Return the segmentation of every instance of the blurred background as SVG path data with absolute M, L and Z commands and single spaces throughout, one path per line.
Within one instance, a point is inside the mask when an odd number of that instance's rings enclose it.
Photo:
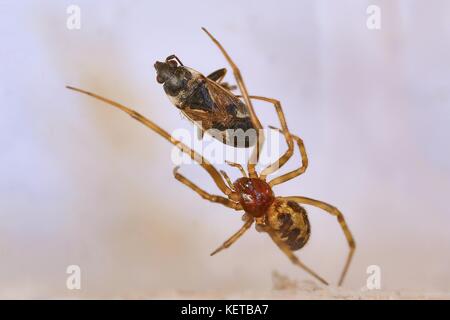
M 450 219 L 448 201 L 450 186 L 450 63 L 449 1 L 197 1 L 0 1 L 0 249 L 0 298 L 105 297 L 148 297 L 169 292 L 259 292 L 271 290 L 273 270 L 298 280 L 311 278 L 288 261 L 267 236 L 252 229 L 230 249 L 210 258 L 209 253 L 242 225 L 239 213 L 203 200 L 172 177 L 171 145 L 124 114 L 90 98 L 65 90 L 67 84 L 85 88 L 132 107 L 170 131 L 193 126 L 174 108 L 155 79 L 153 63 L 175 52 L 185 64 L 205 74 L 227 65 L 219 51 L 199 28 L 205 26 L 220 40 L 240 67 L 250 93 L 281 99 L 291 131 L 304 138 L 311 165 L 305 175 L 275 188 L 278 195 L 304 195 L 332 203 L 344 213 L 358 246 L 345 286 L 358 291 L 366 284 L 368 265 L 379 265 L 383 290 L 428 291 L 450 291 Z M 331 283 L 336 283 L 349 250 L 336 219 L 319 210 L 308 207 L 312 228 L 311 242 L 297 255 Z M 183 166 L 183 173 L 212 193 L 219 193 L 208 175 L 197 166 Z M 75 264 L 81 267 L 81 290 L 66 289 L 66 267 Z M 367 6 L 376 5 L 381 9 L 381 30 L 367 28 Z M 81 29 L 70 30 L 66 26 L 69 4 L 81 8 Z M 278 125 L 273 107 L 256 103 L 256 110 L 264 124 Z M 299 162 L 298 153 L 283 171 L 294 168 Z M 230 72 L 225 80 L 235 83 Z M 228 169 L 234 179 L 238 170 Z

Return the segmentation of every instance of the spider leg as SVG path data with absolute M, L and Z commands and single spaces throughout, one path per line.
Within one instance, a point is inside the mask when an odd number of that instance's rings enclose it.
M 293 264 L 301 268 L 311 275 L 312 276 L 321 282 L 326 285 L 329 283 L 325 280 L 314 271 L 303 263 L 300 260 L 289 247 L 289 246 L 282 241 L 277 234 L 267 227 L 264 227 L 264 231 L 266 231 L 275 243 L 279 248 L 290 260 Z
M 286 120 L 281 105 L 280 101 L 276 100 L 276 99 L 259 96 L 249 96 L 250 99 L 258 100 L 268 102 L 274 106 L 278 116 L 281 126 L 282 130 L 278 130 L 284 135 L 288 148 L 286 151 L 278 160 L 261 171 L 260 176 L 261 179 L 265 180 L 266 177 L 280 168 L 290 159 L 293 153 L 294 148 L 292 138 L 291 140 L 291 135 L 288 129 Z
M 224 170 L 220 170 L 220 172 L 230 188 L 233 189 L 234 189 L 233 183 L 232 182 L 228 175 Z
M 237 210 L 241 210 L 242 208 L 240 204 L 229 199 L 218 195 L 214 195 L 210 194 L 199 187 L 191 181 L 178 172 L 179 166 L 174 168 L 173 172 L 175 179 L 176 179 L 185 185 L 190 188 L 198 194 L 204 199 L 215 203 L 219 203 L 230 208 Z
M 201 28 L 205 32 L 221 51 L 231 68 L 232 68 L 235 79 L 242 95 L 245 103 L 248 109 L 253 126 L 256 131 L 258 144 L 257 143 L 249 160 L 248 165 L 248 169 L 250 177 L 257 177 L 256 169 L 255 168 L 259 158 L 260 152 L 262 148 L 264 141 L 264 136 L 261 123 L 257 117 L 250 99 L 248 93 L 247 89 L 241 74 L 240 70 L 217 39 L 212 36 L 205 28 Z
M 241 164 L 232 162 L 225 160 L 226 163 L 231 166 L 234 167 L 238 168 L 241 172 L 241 174 L 245 177 L 247 177 L 247 175 L 244 169 Z M 232 190 L 236 190 L 234 188 L 234 186 L 230 178 L 227 173 L 223 170 L 220 170 L 220 172 L 224 178 L 228 185 Z
M 227 164 L 233 167 L 234 167 L 238 168 L 244 177 L 247 177 L 247 174 L 241 164 L 228 161 L 225 161 Z
M 319 208 L 325 211 L 334 216 L 336 216 L 339 223 L 348 243 L 350 250 L 347 257 L 344 267 L 339 280 L 339 287 L 343 282 L 351 262 L 356 246 L 354 239 L 342 213 L 335 207 L 327 203 L 317 200 L 305 197 L 295 196 L 290 197 L 282 197 L 289 201 L 294 201 L 300 203 L 314 206 Z
M 227 240 L 218 248 L 211 253 L 210 255 L 212 256 L 216 254 L 224 249 L 228 248 L 235 242 L 250 228 L 254 221 L 254 219 L 253 218 L 249 218 L 240 229 Z
M 308 166 L 308 159 L 304 144 L 302 139 L 299 137 L 293 134 L 291 134 L 291 136 L 297 143 L 301 156 L 301 160 L 302 164 L 301 167 L 295 170 L 291 171 L 276 178 L 275 178 L 269 182 L 269 184 L 272 188 L 274 185 L 277 185 L 292 179 L 304 173 L 306 170 Z M 269 128 L 277 130 L 281 132 L 281 130 L 277 128 L 270 126 L 269 127 Z
M 233 193 L 233 192 L 224 182 L 221 175 L 209 161 L 199 154 L 180 141 L 179 141 L 174 138 L 166 131 L 139 113 L 121 104 L 88 91 L 76 88 L 67 85 L 66 88 L 85 94 L 102 101 L 123 111 L 130 115 L 133 118 L 140 122 L 147 127 L 164 138 L 190 157 L 207 171 L 214 181 L 217 186 L 224 194 L 229 195 Z

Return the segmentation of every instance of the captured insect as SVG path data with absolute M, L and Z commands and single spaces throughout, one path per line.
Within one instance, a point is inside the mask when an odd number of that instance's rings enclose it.
M 175 106 L 190 120 L 199 128 L 201 138 L 205 132 L 211 133 L 213 137 L 221 142 L 234 147 L 248 147 L 253 146 L 256 142 L 256 134 L 243 135 L 250 130 L 255 130 L 248 111 L 245 104 L 236 96 L 229 91 L 233 88 L 226 83 L 220 83 L 225 75 L 227 70 L 224 68 L 217 70 L 206 77 L 197 71 L 182 64 L 178 57 L 171 55 L 163 62 L 157 61 L 154 66 L 157 71 L 157 82 L 163 84 L 164 91 Z M 242 136 L 246 139 L 239 139 L 235 134 L 238 130 L 242 130 Z
M 222 81 L 228 71 L 225 67 L 213 72 L 206 77 L 199 72 L 191 68 L 184 66 L 180 59 L 175 55 L 169 55 L 164 62 L 157 61 L 154 65 L 157 74 L 156 79 L 158 83 L 162 84 L 165 92 L 173 104 L 190 120 L 199 128 L 202 137 L 205 132 L 210 133 L 215 138 L 223 143 L 236 147 L 248 147 L 253 146 L 256 142 L 256 134 L 246 135 L 244 139 L 236 139 L 234 133 L 238 130 L 242 130 L 242 134 L 252 129 L 254 133 L 257 125 L 257 120 L 253 123 L 251 117 L 250 112 L 244 102 L 230 91 L 235 88 Z
M 242 95 L 235 95 L 231 90 L 235 88 L 222 81 L 226 75 L 227 69 L 223 68 L 217 70 L 206 76 L 191 68 L 184 66 L 180 59 L 175 55 L 168 56 L 163 63 L 158 61 L 154 64 L 157 74 L 156 78 L 157 82 L 163 85 L 164 90 L 171 101 L 179 110 L 199 128 L 202 137 L 204 132 L 211 134 L 214 138 L 228 145 L 236 147 L 248 147 L 256 145 L 254 154 L 248 164 L 249 175 L 256 178 L 255 165 L 259 158 L 259 153 L 264 141 L 264 136 L 261 124 L 254 111 L 252 100 L 264 101 L 272 104 L 275 108 L 288 148 L 280 158 L 261 172 L 262 177 L 267 176 L 285 164 L 292 155 L 294 147 L 279 100 L 258 96 L 250 96 L 248 92 L 239 69 L 221 45 L 206 29 L 202 29 L 218 47 L 230 65 L 240 91 Z
M 277 100 L 256 96 L 249 96 L 239 70 L 219 42 L 207 31 L 203 29 L 217 45 L 225 56 L 231 66 L 245 103 L 246 107 L 240 110 L 247 110 L 247 116 L 238 118 L 250 118 L 253 129 L 262 127 L 254 112 L 250 102 L 251 98 L 272 102 L 276 108 L 281 125 L 280 129 L 270 127 L 284 135 L 288 144 L 292 146 L 296 143 L 301 156 L 301 164 L 298 168 L 267 181 L 267 174 L 275 172 L 290 158 L 291 154 L 287 152 L 278 160 L 270 165 L 259 173 L 255 169 L 254 162 L 251 166 L 249 158 L 247 171 L 238 163 L 226 162 L 231 166 L 237 168 L 243 176 L 232 182 L 225 170 L 218 171 L 207 159 L 173 137 L 166 131 L 150 120 L 139 113 L 117 102 L 88 91 L 69 86 L 67 88 L 93 97 L 119 109 L 125 112 L 135 119 L 167 140 L 206 170 L 217 186 L 225 196 L 211 194 L 201 188 L 180 173 L 178 167 L 173 168 L 174 177 L 183 184 L 191 189 L 204 199 L 212 202 L 221 204 L 237 211 L 243 211 L 242 219 L 244 222 L 241 228 L 210 254 L 214 255 L 233 244 L 254 224 L 257 231 L 267 233 L 283 253 L 296 265 L 324 284 L 329 284 L 324 279 L 300 260 L 293 252 L 304 247 L 310 238 L 311 230 L 307 212 L 302 205 L 310 205 L 321 209 L 336 217 L 345 236 L 349 247 L 349 252 L 338 282 L 339 286 L 343 283 L 352 259 L 356 247 L 354 239 L 341 212 L 335 207 L 325 202 L 302 196 L 275 196 L 272 187 L 288 181 L 304 173 L 308 165 L 308 159 L 303 141 L 299 136 L 289 133 L 280 104 Z M 157 66 L 159 82 L 164 83 L 166 92 L 173 89 L 171 82 L 178 83 L 180 78 L 177 74 L 187 71 L 192 72 L 179 62 L 175 67 L 170 56 L 163 67 Z M 175 95 L 167 94 L 173 98 L 174 103 L 181 105 L 189 101 L 188 108 L 192 110 L 192 102 L 187 95 L 180 95 L 183 90 L 193 90 L 194 86 L 188 89 L 182 89 Z M 210 88 L 204 87 L 198 90 L 208 91 L 207 96 L 211 94 Z M 167 68 L 177 68 L 169 71 L 175 74 L 171 76 Z M 208 110 L 202 116 L 206 118 L 206 114 L 212 115 Z M 197 72 L 194 77 L 202 78 Z M 227 98 L 231 96 L 227 90 Z M 239 102 L 230 98 L 230 101 Z

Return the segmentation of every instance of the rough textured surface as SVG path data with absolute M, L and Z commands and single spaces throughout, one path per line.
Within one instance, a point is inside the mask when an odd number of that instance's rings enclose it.
M 384 291 L 369 292 L 347 291 L 335 288 L 321 289 L 316 290 L 306 289 L 287 291 L 253 292 L 229 292 L 225 293 L 219 292 L 206 292 L 202 293 L 180 292 L 168 292 L 148 297 L 140 297 L 140 298 L 163 299 L 268 299 L 272 300 L 277 299 L 310 300 L 332 299 L 353 300 L 358 300 L 362 299 L 367 300 L 391 300 L 406 299 L 411 300 L 434 299 L 450 299 L 450 294 L 446 293 L 403 292 L 399 291 L 388 292 Z
M 371 290 L 364 289 L 358 290 L 352 290 L 330 286 L 328 287 L 320 285 L 312 281 L 294 281 L 285 276 L 275 272 L 273 274 L 273 288 L 269 291 L 247 291 L 235 292 L 231 291 L 227 292 L 211 291 L 200 292 L 182 291 L 169 291 L 151 294 L 152 295 L 134 295 L 120 297 L 126 299 L 130 298 L 143 299 L 269 299 L 274 300 L 278 299 L 309 300 L 331 299 L 352 300 L 356 299 L 373 300 L 391 300 L 408 299 L 412 300 L 427 299 L 450 299 L 450 292 L 426 292 L 397 290 L 395 291 Z

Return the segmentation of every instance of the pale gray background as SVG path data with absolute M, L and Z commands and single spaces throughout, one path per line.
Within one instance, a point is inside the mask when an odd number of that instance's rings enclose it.
M 239 215 L 221 206 L 206 202 L 172 178 L 169 144 L 125 115 L 91 99 L 64 90 L 66 84 L 78 85 L 130 105 L 171 131 L 192 125 L 172 106 L 155 80 L 153 62 L 175 52 L 186 64 L 204 73 L 226 65 L 222 56 L 199 27 L 208 27 L 222 42 L 240 66 L 251 93 L 281 99 L 291 130 L 305 138 L 311 166 L 303 177 L 276 188 L 277 194 L 310 196 L 333 203 L 343 211 L 359 245 L 345 285 L 358 290 L 365 284 L 367 265 L 376 264 L 381 267 L 383 289 L 450 291 L 450 244 L 448 199 L 450 187 L 450 105 L 450 30 L 448 1 L 226 1 L 0 1 L 0 297 L 102 297 L 151 296 L 154 292 L 268 290 L 271 286 L 271 273 L 274 269 L 295 279 L 310 279 L 291 264 L 267 237 L 252 230 L 230 249 L 212 258 L 208 254 L 242 224 Z M 310 244 L 299 253 L 303 260 L 334 284 L 337 280 L 347 252 L 346 243 L 335 219 L 316 209 L 309 209 L 313 233 Z M 78 264 L 82 269 L 82 291 L 70 292 L 65 287 L 67 265 Z M 366 29 L 366 7 L 372 3 L 382 7 L 382 30 L 373 31 Z M 82 29 L 76 32 L 66 29 L 67 5 L 78 4 L 82 11 Z M 184 173 L 210 190 L 216 191 L 207 174 L 195 167 L 186 167 Z M 271 107 L 257 105 L 263 124 L 277 124 Z

